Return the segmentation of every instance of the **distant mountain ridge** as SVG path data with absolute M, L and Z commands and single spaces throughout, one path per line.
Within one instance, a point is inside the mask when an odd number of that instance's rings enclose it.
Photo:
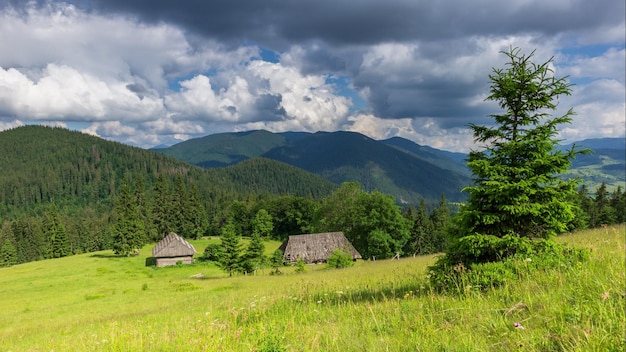
M 578 177 L 584 181 L 589 190 L 595 191 L 600 184 L 604 182 L 610 187 L 607 188 L 611 191 L 618 187 L 626 189 L 626 138 L 598 138 L 594 139 L 588 139 L 565 145 L 561 149 L 571 149 L 573 145 L 578 149 L 591 149 L 591 154 L 579 155 L 573 160 L 571 170 L 564 176 L 569 177 Z
M 203 167 L 221 167 L 235 164 L 251 158 L 262 157 L 280 161 L 317 174 L 335 183 L 358 181 L 368 190 L 376 190 L 394 195 L 399 202 L 415 202 L 422 198 L 429 200 L 438 199 L 443 193 L 451 201 L 462 201 L 467 197 L 460 190 L 471 183 L 471 174 L 466 165 L 467 154 L 449 152 L 418 144 L 404 138 L 396 137 L 378 141 L 358 133 L 341 131 L 335 132 L 291 132 L 273 133 L 262 129 L 244 132 L 222 133 L 189 140 L 157 151 Z M 624 184 L 624 138 L 586 139 L 575 143 L 577 147 L 594 149 L 594 154 L 578 156 L 574 161 L 570 172 L 564 177 L 579 177 L 593 190 L 603 181 L 614 188 Z M 571 148 L 570 144 L 561 148 Z
M 337 184 L 344 182 L 357 181 L 367 190 L 375 190 L 395 196 L 399 202 L 416 203 L 422 198 L 432 201 L 438 199 L 443 193 L 450 201 L 462 201 L 466 197 L 460 190 L 470 182 L 468 169 L 454 158 L 461 159 L 463 154 L 446 152 L 427 147 L 420 146 L 410 141 L 398 137 L 383 141 L 377 141 L 359 133 L 342 131 L 309 133 L 303 132 L 272 133 L 264 130 L 215 134 L 183 142 L 168 148 L 156 151 L 205 167 L 216 167 L 236 164 L 249 158 L 262 157 L 280 161 L 317 174 Z

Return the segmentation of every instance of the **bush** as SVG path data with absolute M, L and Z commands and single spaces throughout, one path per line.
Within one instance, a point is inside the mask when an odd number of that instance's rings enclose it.
M 295 265 L 296 269 L 295 270 L 296 273 L 301 273 L 305 271 L 306 264 L 304 260 L 301 258 L 300 258 L 296 261 Z
M 585 262 L 589 257 L 589 251 L 585 249 L 570 248 L 550 240 L 535 240 L 510 236 L 499 237 L 479 235 L 473 235 L 462 238 L 453 245 L 445 256 L 439 258 L 434 266 L 430 267 L 429 278 L 432 286 L 441 291 L 461 293 L 471 289 L 484 289 L 496 287 L 530 275 L 535 271 L 558 268 L 562 266 L 571 266 L 578 262 Z
M 328 258 L 327 263 L 327 268 L 343 268 L 352 266 L 354 263 L 351 254 L 339 249 L 335 249 Z
M 210 261 L 219 261 L 219 259 L 222 253 L 222 249 L 220 244 L 218 243 L 213 243 L 208 245 L 205 249 L 201 258 L 201 260 Z
M 270 258 L 269 260 L 272 268 L 273 269 L 271 273 L 273 275 L 280 275 L 281 273 L 280 269 L 284 264 L 283 257 L 283 253 L 280 249 L 276 249 L 273 254 Z

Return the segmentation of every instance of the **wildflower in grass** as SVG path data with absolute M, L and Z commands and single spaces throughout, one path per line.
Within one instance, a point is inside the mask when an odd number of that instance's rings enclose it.
M 523 325 L 520 323 L 518 322 L 516 322 L 513 324 L 515 328 L 520 329 L 525 329 Z

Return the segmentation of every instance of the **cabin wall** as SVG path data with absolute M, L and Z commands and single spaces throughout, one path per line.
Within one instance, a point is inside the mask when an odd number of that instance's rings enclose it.
M 172 257 L 160 258 L 156 258 L 156 266 L 159 267 L 169 266 L 176 265 L 179 261 L 183 264 L 192 264 L 193 262 L 193 257 L 191 256 L 185 256 L 181 257 Z

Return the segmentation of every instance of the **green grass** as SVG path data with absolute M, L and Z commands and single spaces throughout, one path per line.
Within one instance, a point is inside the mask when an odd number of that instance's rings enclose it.
M 435 256 L 371 262 L 360 261 L 354 267 L 338 270 L 326 270 L 323 265 L 309 266 L 301 275 L 286 267 L 285 275 L 271 277 L 269 268 L 253 276 L 236 276 L 231 278 L 210 263 L 168 268 L 150 268 L 143 265 L 152 247 L 143 248 L 141 256 L 125 258 L 114 257 L 111 252 L 100 252 L 20 265 L 0 270 L 0 350 L 5 351 L 414 351 L 624 351 L 626 326 L 625 229 L 623 225 L 562 236 L 559 240 L 592 249 L 590 261 L 582 265 L 538 272 L 531 280 L 524 280 L 483 293 L 472 291 L 460 296 L 443 296 L 430 291 L 427 282 L 427 266 L 434 262 Z M 209 241 L 191 241 L 201 253 Z M 279 244 L 267 243 L 266 252 L 271 253 Z

